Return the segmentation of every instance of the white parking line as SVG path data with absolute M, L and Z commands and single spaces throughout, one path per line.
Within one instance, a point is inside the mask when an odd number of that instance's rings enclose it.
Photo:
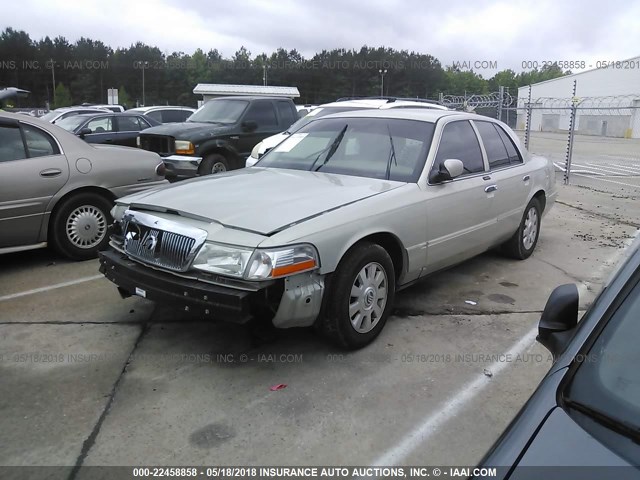
M 0 296 L 0 301 L 4 301 L 43 292 L 74 285 L 103 278 L 105 277 L 100 274 L 91 276 L 85 277 L 44 287 L 42 287 L 17 293 Z
M 415 429 L 410 432 L 396 445 L 387 451 L 374 461 L 373 466 L 390 466 L 399 464 L 413 451 L 424 442 L 439 432 L 440 428 L 449 420 L 460 412 L 472 399 L 493 382 L 495 382 L 495 377 L 508 366 L 510 362 L 495 362 L 486 368 L 493 374 L 491 378 L 481 372 L 473 381 L 469 382 L 441 405 L 435 408 L 433 413 L 424 418 Z M 538 328 L 537 325 L 530 330 L 506 352 L 507 356 L 511 355 L 513 359 L 525 353 L 534 343 Z
M 446 422 L 457 415 L 508 366 L 513 364 L 509 362 L 496 362 L 485 368 L 493 374 L 490 378 L 482 372 L 476 378 L 466 384 L 451 397 L 434 409 L 432 413 L 428 415 L 411 431 L 402 438 L 399 443 L 389 449 L 376 459 L 371 465 L 380 467 L 397 465 L 404 461 L 414 450 L 439 432 Z M 509 355 L 513 358 L 523 354 L 533 346 L 538 328 L 537 324 L 521 338 L 506 352 L 505 357 Z M 605 270 L 616 264 L 626 253 L 626 249 L 618 250 L 596 270 L 595 275 L 599 277 L 603 274 Z M 578 290 L 582 296 L 592 284 L 588 281 L 578 282 Z M 632 237 L 624 242 L 627 247 L 640 235 L 640 230 L 637 230 Z

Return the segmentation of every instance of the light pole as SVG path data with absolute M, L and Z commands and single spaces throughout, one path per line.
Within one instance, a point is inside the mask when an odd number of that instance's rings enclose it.
M 148 63 L 147 61 L 140 62 L 141 66 L 142 64 L 142 106 L 146 106 L 145 97 L 145 70 Z
M 263 64 L 263 85 L 266 86 L 267 86 L 268 75 L 267 70 L 269 67 L 265 64 Z
M 379 69 L 379 73 L 381 77 L 380 96 L 383 97 L 384 95 L 384 75 L 389 71 L 386 69 Z

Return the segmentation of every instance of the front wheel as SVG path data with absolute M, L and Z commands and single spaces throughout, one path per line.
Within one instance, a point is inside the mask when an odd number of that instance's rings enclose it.
M 518 229 L 513 236 L 513 237 L 503 244 L 503 251 L 509 256 L 513 258 L 523 260 L 529 257 L 533 252 L 537 244 L 540 228 L 541 211 L 539 201 L 535 198 L 528 203 Z
M 105 247 L 109 240 L 107 233 L 108 226 L 112 221 L 109 211 L 112 205 L 106 198 L 94 193 L 80 193 L 70 197 L 57 207 L 52 218 L 50 228 L 50 240 L 54 247 L 60 254 L 75 260 L 84 260 L 96 257 L 99 250 Z
M 201 163 L 198 171 L 199 175 L 205 175 L 221 173 L 228 171 L 230 169 L 228 161 L 223 155 L 219 154 L 210 154 L 205 157 Z
M 361 348 L 372 342 L 382 330 L 393 307 L 395 292 L 395 274 L 392 260 L 384 248 L 374 243 L 363 243 L 350 251 L 340 263 L 329 284 L 323 314 L 319 320 L 321 331 L 338 345 L 351 349 Z

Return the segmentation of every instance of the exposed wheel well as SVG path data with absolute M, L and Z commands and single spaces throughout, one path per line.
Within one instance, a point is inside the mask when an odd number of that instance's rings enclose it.
M 540 190 L 532 197 L 538 199 L 539 202 L 541 207 L 541 213 L 544 212 L 546 204 L 546 196 L 543 190 Z
M 405 260 L 403 251 L 403 247 L 399 239 L 394 235 L 390 233 L 377 233 L 364 237 L 350 247 L 349 251 L 356 246 L 364 242 L 369 242 L 377 244 L 386 250 L 391 258 L 394 267 L 396 283 L 398 281 L 404 270 Z

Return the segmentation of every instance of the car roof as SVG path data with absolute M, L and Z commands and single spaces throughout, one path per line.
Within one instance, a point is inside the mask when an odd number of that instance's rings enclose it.
M 468 119 L 487 119 L 492 120 L 487 117 L 450 110 L 445 110 L 422 108 L 394 108 L 392 109 L 368 109 L 352 110 L 344 112 L 327 115 L 319 118 L 322 119 L 344 117 L 358 118 L 356 117 L 376 118 L 403 119 L 415 120 L 433 123 L 444 117 L 451 116 L 456 116 Z
M 55 112 L 66 113 L 66 112 L 78 110 L 79 111 L 107 111 L 109 110 L 103 108 L 91 106 L 74 106 L 72 107 L 61 107 L 54 110 L 53 111 Z
M 177 109 L 195 111 L 193 107 L 184 106 L 162 105 L 157 106 L 153 106 L 137 107 L 127 110 L 129 112 L 137 112 L 144 113 L 156 110 L 167 109 L 173 110 Z
M 420 108 L 437 110 L 448 111 L 448 108 L 434 103 L 407 100 L 373 99 L 353 99 L 349 100 L 345 100 L 332 102 L 317 106 L 320 108 L 350 108 L 352 107 L 359 108 L 388 109 L 413 107 Z

